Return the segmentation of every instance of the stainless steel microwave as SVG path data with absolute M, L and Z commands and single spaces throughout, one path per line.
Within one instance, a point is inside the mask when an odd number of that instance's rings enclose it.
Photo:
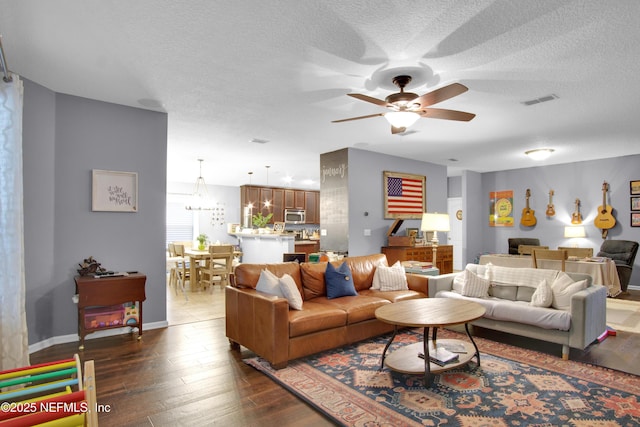
M 304 224 L 306 221 L 306 211 L 302 209 L 284 209 L 284 222 L 290 224 Z

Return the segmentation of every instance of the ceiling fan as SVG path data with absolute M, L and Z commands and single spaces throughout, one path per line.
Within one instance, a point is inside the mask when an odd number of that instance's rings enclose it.
M 414 93 L 404 91 L 404 87 L 412 81 L 411 76 L 405 75 L 393 77 L 392 82 L 399 88 L 401 92 L 393 93 L 382 100 L 361 94 L 353 93 L 347 94 L 357 99 L 388 108 L 389 112 L 368 115 L 332 121 L 334 123 L 356 120 L 380 116 L 384 116 L 391 125 L 392 134 L 402 133 L 420 117 L 462 121 L 469 121 L 474 118 L 475 114 L 460 111 L 428 107 L 466 92 L 469 88 L 459 83 L 453 83 L 420 96 Z

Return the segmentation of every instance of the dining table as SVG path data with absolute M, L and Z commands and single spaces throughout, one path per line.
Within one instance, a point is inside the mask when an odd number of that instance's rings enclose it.
M 211 257 L 209 250 L 200 250 L 192 248 L 184 250 L 185 256 L 189 258 L 189 262 L 190 276 L 191 280 L 194 280 L 194 283 L 197 283 L 198 266 L 202 266 L 201 261 L 205 261 Z
M 606 286 L 609 297 L 616 297 L 622 292 L 620 282 L 615 263 L 612 259 L 603 257 L 575 258 L 571 257 L 565 261 L 565 272 L 589 274 L 592 278 L 593 284 Z M 495 254 L 486 254 L 480 256 L 479 264 L 484 265 L 489 264 L 506 267 L 533 268 L 533 264 L 532 257 L 527 255 Z M 538 259 L 538 268 L 561 270 L 561 260 L 554 260 Z

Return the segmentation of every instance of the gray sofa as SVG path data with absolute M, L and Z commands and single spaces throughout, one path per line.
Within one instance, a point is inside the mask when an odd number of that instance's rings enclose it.
M 441 297 L 467 299 L 478 302 L 486 308 L 484 317 L 470 323 L 477 326 L 555 343 L 562 345 L 562 358 L 569 359 L 569 348 L 584 349 L 596 340 L 606 329 L 606 306 L 607 288 L 600 285 L 593 285 L 590 275 L 574 273 L 566 273 L 575 281 L 586 280 L 586 288 L 578 291 L 570 297 L 570 308 L 564 309 L 531 306 L 530 302 L 537 285 L 543 277 L 552 282 L 560 272 L 551 270 L 489 266 L 492 275 L 489 279 L 491 284 L 487 297 L 474 297 L 462 295 L 460 285 L 464 272 L 435 276 L 429 278 L 429 298 Z M 465 268 L 482 277 L 486 274 L 486 266 L 470 264 Z

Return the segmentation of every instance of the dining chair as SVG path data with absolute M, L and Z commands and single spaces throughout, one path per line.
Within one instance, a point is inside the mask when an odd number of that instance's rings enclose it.
M 534 268 L 543 268 L 538 266 L 538 260 L 561 260 L 561 271 L 565 271 L 565 262 L 568 257 L 567 251 L 565 250 L 536 249 L 532 250 L 532 259 Z
M 176 255 L 176 272 L 177 282 L 179 283 L 182 290 L 186 297 L 186 286 L 185 282 L 189 281 L 190 288 L 194 289 L 194 284 L 198 284 L 198 277 L 192 278 L 190 276 L 190 266 L 188 258 L 185 254 L 185 249 L 184 245 L 180 244 L 174 244 Z M 201 267 L 196 267 L 196 275 L 199 276 L 201 271 Z
M 568 255 L 568 257 L 589 258 L 593 257 L 593 248 L 571 247 L 559 247 L 556 249 L 561 250 L 566 250 Z
M 540 240 L 537 238 L 508 238 L 508 254 L 515 255 L 519 254 L 519 246 L 522 245 L 536 246 L 540 246 Z
M 177 265 L 176 261 L 177 257 L 175 249 L 175 245 L 172 243 L 168 243 L 168 255 L 167 264 L 169 267 L 169 288 L 173 287 L 177 296 L 177 286 Z
M 518 246 L 518 254 L 521 255 L 531 255 L 533 251 L 533 250 L 540 249 L 549 249 L 549 247 L 548 246 L 528 245 L 522 244 Z
M 210 257 L 207 261 L 206 266 L 201 270 L 199 283 L 206 290 L 209 285 L 213 289 L 214 284 L 219 283 L 223 287 L 227 285 L 229 281 L 229 277 L 232 272 L 234 255 L 234 247 L 231 245 L 211 245 L 209 248 Z

